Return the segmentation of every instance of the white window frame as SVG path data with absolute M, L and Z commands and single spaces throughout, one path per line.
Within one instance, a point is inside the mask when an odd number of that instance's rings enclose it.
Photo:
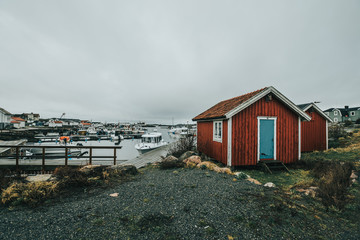
M 338 122 L 338 118 L 334 118 L 334 122 Z
M 355 111 L 351 111 L 350 114 L 350 116 L 355 116 Z
M 334 116 L 337 116 L 338 115 L 338 111 L 334 111 Z
M 213 124 L 213 141 L 219 142 L 222 143 L 223 131 L 223 121 L 214 121 Z

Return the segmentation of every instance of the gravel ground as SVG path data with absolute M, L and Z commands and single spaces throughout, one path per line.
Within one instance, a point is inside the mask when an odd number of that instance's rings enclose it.
M 315 233 L 319 233 L 317 237 L 328 236 L 324 239 L 350 239 L 354 235 L 343 230 L 341 235 L 330 230 L 321 230 L 318 223 L 313 225 L 313 218 L 309 218 L 304 215 L 295 215 L 289 210 L 276 210 L 276 205 L 272 206 L 268 201 L 274 197 L 274 190 L 255 185 L 245 180 L 233 181 L 233 176 L 197 169 L 160 170 L 152 168 L 148 168 L 132 180 L 107 189 L 96 189 L 55 200 L 42 206 L 32 209 L 25 207 L 18 207 L 12 210 L 5 208 L 0 208 L 0 239 L 230 239 L 230 235 L 236 239 L 303 239 L 312 238 Z M 119 197 L 109 197 L 110 193 L 119 193 Z M 282 218 L 278 218 L 275 211 L 280 211 Z M 295 226 L 290 231 L 288 221 Z

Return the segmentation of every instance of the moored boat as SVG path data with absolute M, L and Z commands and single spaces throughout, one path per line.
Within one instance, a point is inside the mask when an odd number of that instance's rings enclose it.
M 162 139 L 162 134 L 158 132 L 154 132 L 152 133 L 148 133 L 141 136 L 141 142 L 135 145 L 135 148 L 138 150 L 140 154 L 156 149 L 163 146 L 169 144 Z
M 45 154 L 46 158 L 53 158 L 64 157 L 66 152 L 65 148 L 61 147 L 53 147 L 49 148 L 46 146 L 57 146 L 55 145 L 45 145 Z M 42 156 L 43 154 L 43 148 L 34 147 L 28 146 L 30 147 L 24 147 L 23 149 L 29 154 L 30 154 L 31 158 L 38 158 Z M 67 152 L 68 157 L 76 157 L 84 154 L 88 152 L 84 152 L 79 148 L 69 148 L 68 147 Z M 64 141 L 59 143 L 59 146 L 82 146 L 81 142 L 77 144 L 71 143 L 67 143 L 65 144 L 66 139 L 64 139 Z

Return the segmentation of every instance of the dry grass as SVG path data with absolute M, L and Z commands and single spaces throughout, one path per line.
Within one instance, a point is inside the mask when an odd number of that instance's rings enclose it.
M 51 181 L 49 182 L 43 182 L 21 183 L 17 182 L 13 183 L 6 189 L 2 192 L 1 197 L 1 202 L 6 205 L 10 204 L 17 205 L 23 203 L 31 206 L 35 206 L 43 202 L 47 199 L 52 197 L 56 195 L 60 190 L 59 183 Z
M 124 167 L 116 169 L 93 168 L 86 171 L 76 168 L 64 167 L 60 167 L 55 170 L 53 175 L 56 177 L 57 181 L 35 182 L 30 182 L 26 183 L 22 182 L 13 182 L 6 188 L 4 188 L 1 194 L 1 203 L 5 205 L 11 205 L 13 206 L 23 204 L 34 207 L 47 200 L 55 197 L 62 193 L 66 192 L 75 187 L 79 188 L 86 187 L 91 187 L 101 185 L 105 185 L 111 183 L 115 183 L 129 179 L 129 175 L 133 175 L 137 173 L 136 167 L 130 166 L 124 166 Z

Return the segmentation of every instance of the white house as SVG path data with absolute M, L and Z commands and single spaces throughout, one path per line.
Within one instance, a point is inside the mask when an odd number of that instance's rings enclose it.
M 63 126 L 63 122 L 61 121 L 50 119 L 52 120 L 49 120 L 48 126 L 51 127 L 62 127 Z
M 0 108 L 0 129 L 3 129 L 7 127 L 8 126 L 10 126 L 11 122 L 11 116 L 12 114 L 4 109 L 2 108 Z
M 18 129 L 21 128 L 25 128 L 25 120 L 19 117 L 11 117 L 11 123 L 13 127 Z

